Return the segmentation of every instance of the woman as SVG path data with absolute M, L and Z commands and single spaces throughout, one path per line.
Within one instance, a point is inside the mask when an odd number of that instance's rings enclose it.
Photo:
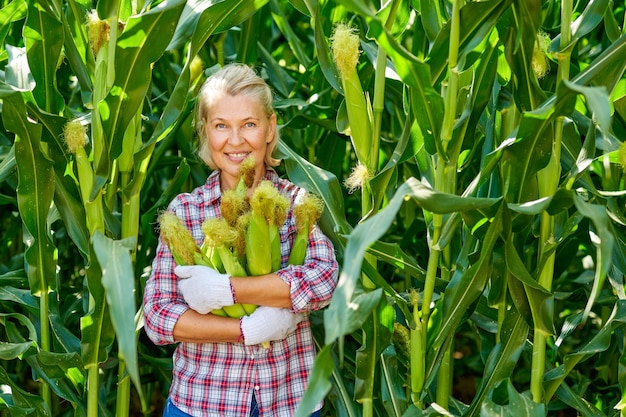
M 173 379 L 164 416 L 292 416 L 305 390 L 315 354 L 308 312 L 322 308 L 328 304 L 337 281 L 338 267 L 331 242 L 316 226 L 309 237 L 306 259 L 302 266 L 286 265 L 296 231 L 291 208 L 281 231 L 282 268 L 274 273 L 253 277 L 230 277 L 203 266 L 176 266 L 168 246 L 159 241 L 153 268 L 144 293 L 145 331 L 155 344 L 178 344 L 173 357 Z M 279 177 L 272 168 L 280 162 L 271 157 L 279 139 L 271 91 L 265 82 L 247 65 L 229 64 L 208 78 L 199 92 L 196 115 L 196 122 L 200 141 L 199 156 L 213 171 L 204 184 L 191 192 L 177 196 L 170 204 L 168 210 L 175 212 L 189 228 L 198 243 L 203 239 L 201 225 L 206 218 L 219 217 L 222 192 L 237 186 L 240 162 L 252 154 L 255 161 L 255 185 L 267 178 L 293 203 L 304 190 Z M 216 316 L 210 312 L 235 303 L 255 304 L 260 306 L 255 312 L 240 319 Z M 271 346 L 267 349 L 259 344 L 271 340 Z M 314 416 L 319 416 L 319 405 Z

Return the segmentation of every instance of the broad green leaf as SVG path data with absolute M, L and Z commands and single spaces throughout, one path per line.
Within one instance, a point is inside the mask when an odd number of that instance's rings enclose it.
M 358 280 L 360 276 L 361 266 L 365 252 L 370 245 L 385 234 L 405 200 L 412 198 L 424 209 L 432 212 L 443 213 L 476 209 L 482 207 L 488 207 L 498 203 L 499 199 L 489 199 L 467 198 L 435 192 L 415 179 L 411 178 L 400 186 L 385 208 L 373 216 L 359 224 L 348 236 L 344 257 L 347 261 L 342 268 L 338 284 L 329 307 L 325 313 L 326 323 L 332 323 L 332 327 L 327 327 L 327 343 L 349 333 L 345 313 L 348 309 Z
M 85 408 L 84 402 L 82 396 L 85 386 L 85 380 L 81 361 L 78 353 L 55 353 L 43 351 L 26 358 L 33 369 L 52 389 L 57 396 L 72 403 L 77 408 Z
M 56 282 L 54 278 L 56 273 L 53 255 L 54 247 L 47 224 L 48 214 L 54 191 L 54 177 L 51 164 L 42 154 L 40 149 L 41 127 L 28 120 L 24 103 L 20 95 L 16 94 L 4 99 L 2 117 L 6 128 L 16 134 L 15 151 L 19 179 L 18 194 L 18 204 L 25 229 L 31 238 L 26 253 L 26 261 L 30 267 L 28 270 L 30 289 L 34 295 L 47 294 L 48 288 L 54 288 Z
M 10 411 L 10 415 L 16 417 L 27 416 L 48 417 L 52 416 L 49 405 L 45 403 L 44 399 L 39 396 L 31 394 L 25 390 L 17 383 L 11 378 L 3 367 L 0 367 L 0 383 L 11 387 L 13 404 L 10 405 L 4 404 Z
M 93 251 L 93 246 L 89 246 L 91 251 L 88 258 L 91 261 L 85 270 L 87 287 L 90 295 L 85 314 L 81 318 L 80 322 L 82 335 L 81 336 L 81 356 L 86 369 L 93 367 L 98 367 L 100 363 L 106 361 L 108 352 L 115 338 L 115 333 L 108 314 L 107 305 L 105 298 L 105 292 L 102 282 L 102 270 Z
M 515 1 L 510 9 L 502 15 L 497 24 L 499 36 L 505 48 L 505 54 L 509 67 L 513 74 L 511 81 L 511 87 L 517 107 L 523 112 L 535 110 L 545 99 L 545 95 L 532 68 L 532 59 L 535 46 L 537 33 L 541 22 L 541 0 L 527 0 L 523 2 Z
M 332 386 L 329 380 L 331 374 L 334 368 L 334 362 L 331 353 L 332 345 L 326 345 L 317 355 L 308 383 L 309 385 L 295 412 L 294 417 L 304 417 L 309 416 L 314 410 L 316 405 L 324 399 L 326 395 L 330 390 Z
M 29 307 L 35 309 L 39 309 L 39 304 L 37 298 L 33 296 L 29 290 L 24 290 L 15 288 L 7 285 L 2 285 L 4 286 L 0 286 L 0 300 L 9 301 Z
M 9 96 L 19 91 L 32 91 L 36 86 L 36 82 L 30 69 L 28 59 L 25 48 L 15 47 L 7 44 L 6 48 L 8 53 L 8 64 L 6 65 L 5 82 L 2 82 L 0 89 L 0 97 L 4 97 Z
M 563 364 L 553 369 L 546 373 L 544 381 L 545 397 L 550 399 L 567 376 L 574 368 L 578 364 L 609 348 L 611 340 L 611 336 L 616 329 L 623 329 L 626 324 L 626 302 L 622 300 L 616 303 L 610 316 L 595 335 L 583 346 L 578 350 L 568 354 L 564 357 Z
M 407 408 L 407 401 L 402 374 L 399 369 L 397 357 L 392 345 L 388 345 L 384 352 L 380 357 L 381 383 L 381 392 L 382 400 L 388 415 L 401 416 Z
M 336 177 L 331 173 L 313 165 L 297 154 L 284 143 L 280 142 L 278 147 L 279 155 L 276 155 L 283 159 L 287 173 L 291 181 L 309 191 L 321 197 L 324 201 L 325 205 L 325 209 L 320 222 L 324 222 L 327 218 L 328 227 L 323 228 L 328 235 L 334 237 L 333 242 L 339 242 L 339 238 L 335 235 L 338 233 L 347 233 L 352 229 L 345 217 L 345 212 L 343 196 L 339 183 Z
M 539 329 L 547 335 L 554 335 L 556 332 L 554 326 L 554 304 L 553 295 L 548 291 L 538 284 L 537 280 L 528 272 L 517 252 L 514 245 L 513 239 L 508 239 L 505 244 L 505 248 L 506 263 L 510 278 L 515 278 L 522 283 L 525 294 L 512 294 L 513 301 L 520 312 L 524 312 L 527 304 L 532 315 L 532 322 L 528 322 L 528 317 L 526 317 L 529 326 L 533 325 L 535 329 Z
M 585 317 L 588 315 L 603 285 L 612 262 L 612 256 L 615 242 L 608 216 L 605 206 L 585 202 L 580 196 L 575 196 L 574 200 L 576 207 L 581 214 L 592 221 L 595 229 L 589 231 L 592 243 L 597 247 L 596 264 L 594 283 L 585 310 Z
M 184 2 L 185 7 L 180 16 L 180 20 L 175 33 L 165 50 L 174 50 L 180 48 L 191 39 L 192 43 L 198 47 L 202 45 L 210 35 L 225 31 L 243 22 L 259 9 L 266 4 L 270 0 L 192 0 Z
M 443 23 L 440 8 L 441 7 L 439 3 L 428 0 L 419 0 L 419 6 L 420 16 L 424 30 L 430 42 L 436 41 L 435 40 L 441 31 Z
M 106 291 L 106 296 L 113 326 L 116 332 L 120 356 L 124 361 L 127 369 L 137 389 L 141 390 L 139 375 L 135 329 L 135 313 L 136 315 L 134 281 L 130 279 L 134 274 L 130 253 L 135 243 L 109 239 L 98 232 L 93 238 L 95 252 L 102 269 L 102 284 Z
M 580 393 L 566 385 L 568 384 L 561 383 L 555 393 L 556 397 L 572 408 L 578 411 L 582 417 L 606 417 L 606 415 L 593 404 L 581 397 Z
M 508 405 L 499 405 L 488 399 L 483 404 L 480 413 L 480 417 L 523 417 L 525 416 L 532 417 L 545 415 L 545 405 L 537 403 L 530 397 L 529 392 L 518 393 L 509 378 L 506 381 L 508 396 Z
M 27 8 L 27 3 L 23 1 L 14 0 L 5 5 L 0 11 L 0 45 L 5 45 L 5 38 L 9 31 L 11 23 L 22 19 L 26 16 Z
M 427 362 L 431 368 L 427 373 L 430 378 L 434 378 L 434 370 L 439 364 L 440 355 L 444 354 L 450 336 L 454 333 L 464 317 L 469 315 L 479 296 L 484 292 L 492 259 L 493 248 L 500 236 L 503 226 L 503 211 L 501 207 L 494 218 L 490 221 L 490 225 L 480 248 L 480 257 L 466 269 L 456 270 L 444 292 L 441 329 L 435 336 L 432 342 L 428 347 Z
M 569 49 L 583 37 L 591 32 L 595 28 L 603 22 L 607 10 L 609 6 L 609 0 L 595 0 L 587 3 L 585 10 L 570 24 L 571 34 L 570 44 L 566 45 L 561 45 L 561 34 L 557 35 L 551 42 L 550 49 L 551 52 L 564 51 Z
M 105 99 L 98 104 L 104 133 L 108 141 L 110 156 L 113 160 L 118 157 L 122 151 L 124 132 L 145 99 L 151 79 L 151 66 L 163 53 L 175 30 L 178 19 L 184 5 L 182 0 L 164 3 L 148 12 L 130 18 L 118 40 L 115 51 L 115 79 L 114 84 Z
M 602 131 L 609 133 L 610 129 L 611 121 L 610 122 L 612 112 L 608 93 L 605 87 L 591 87 L 581 86 L 575 83 L 569 82 L 564 80 L 564 85 L 575 93 L 583 95 L 585 96 L 587 107 L 592 114 L 594 119 Z
M 370 34 L 375 37 L 378 43 L 386 52 L 394 64 L 396 71 L 404 83 L 411 87 L 411 108 L 416 121 L 424 138 L 425 150 L 432 155 L 436 154 L 438 150 L 442 152 L 441 145 L 439 140 L 443 114 L 443 99 L 434 89 L 431 84 L 431 71 L 430 67 L 413 55 L 395 40 L 385 28 L 382 22 L 375 18 L 371 18 L 367 21 L 370 26 Z
M 311 12 L 312 25 L 314 28 L 314 35 L 316 55 L 325 78 L 332 87 L 341 94 L 343 90 L 337 70 L 333 62 L 329 43 L 329 39 L 331 35 L 331 29 L 332 22 L 328 22 L 328 14 L 325 15 L 320 9 L 318 0 L 304 0 Z M 325 33 L 325 25 L 329 27 Z
M 355 399 L 361 403 L 368 401 L 373 401 L 374 389 L 374 382 L 379 371 L 378 362 L 381 355 L 390 341 L 393 330 L 393 322 L 395 322 L 395 314 L 392 305 L 388 305 L 383 297 L 378 305 L 368 317 L 361 327 L 362 331 L 362 342 L 361 347 L 357 350 L 355 360 L 355 384 L 354 391 Z
M 56 73 L 64 40 L 64 27 L 57 17 L 44 10 L 38 2 L 26 2 L 29 4 L 26 24 L 24 28 L 24 35 L 28 59 L 33 77 L 36 83 L 33 93 L 36 101 L 41 108 L 51 113 L 59 113 L 64 108 L 64 101 L 57 88 L 56 81 Z
M 300 64 L 307 68 L 310 64 L 311 59 L 307 54 L 304 43 L 298 36 L 292 27 L 290 26 L 289 21 L 286 17 L 284 9 L 283 2 L 275 0 L 270 0 L 271 9 L 273 14 L 275 14 L 274 19 L 275 22 L 285 37 L 291 48 L 291 50 L 295 55 Z
M 524 320 L 514 307 L 508 313 L 504 320 L 502 327 L 501 340 L 491 352 L 487 360 L 483 374 L 485 376 L 468 410 L 464 415 L 469 417 L 479 415 L 484 400 L 500 382 L 510 377 L 512 372 L 515 367 L 525 345 L 528 334 L 528 327 Z
M 514 0 L 489 0 L 491 1 L 471 2 L 466 3 L 460 10 L 460 23 L 459 56 L 465 56 L 480 44 L 496 26 L 502 16 L 511 6 Z M 442 28 L 430 51 L 426 63 L 430 66 L 432 77 L 432 84 L 444 77 L 448 62 L 448 57 L 450 37 L 450 27 L 449 23 L 445 23 Z
M 25 315 L 17 313 L 0 313 L 0 323 L 5 329 L 6 336 L 9 340 L 22 342 L 27 341 L 32 344 L 37 342 L 38 338 L 38 335 L 34 325 Z M 15 331 L 15 325 L 11 324 L 9 330 L 9 323 L 13 323 L 14 321 L 16 322 L 25 328 L 27 339 L 25 339 L 22 331 Z M 16 334 L 16 338 L 12 336 Z
M 82 13 L 84 9 L 75 5 L 70 7 L 71 13 L 63 14 L 62 19 L 64 30 L 64 55 L 75 74 L 81 89 L 81 95 L 84 97 L 82 102 L 90 102 L 93 85 L 90 74 L 93 74 L 95 66 L 95 59 L 88 38 L 86 27 L 84 23 L 85 17 Z M 69 0 L 69 3 L 79 3 L 74 0 Z

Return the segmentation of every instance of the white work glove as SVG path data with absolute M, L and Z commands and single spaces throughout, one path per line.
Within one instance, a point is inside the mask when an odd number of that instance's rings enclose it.
M 287 337 L 291 333 L 295 331 L 298 324 L 304 319 L 304 315 L 300 313 L 296 315 L 287 309 L 264 306 L 259 306 L 252 314 L 241 318 L 241 329 L 243 336 L 245 345 L 252 345 L 275 340 L 281 340 Z
M 193 265 L 189 266 L 177 266 L 174 271 L 177 276 L 182 279 L 178 281 L 178 287 L 189 307 L 201 314 L 206 314 L 211 311 L 219 309 L 225 306 L 230 306 L 234 304 L 233 296 L 230 281 L 230 276 L 226 274 L 222 274 L 209 267 L 200 265 Z

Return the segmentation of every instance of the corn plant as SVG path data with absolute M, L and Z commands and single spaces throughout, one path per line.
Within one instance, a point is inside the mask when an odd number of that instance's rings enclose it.
M 274 90 L 281 133 L 279 172 L 323 199 L 325 207 L 319 224 L 334 243 L 343 270 L 329 308 L 311 315 L 319 351 L 307 392 L 296 415 L 307 416 L 321 398 L 324 416 L 533 415 L 620 416 L 624 407 L 625 235 L 626 102 L 624 4 L 608 0 L 435 0 L 312 0 L 162 1 L 6 0 L 0 3 L 0 82 L 0 202 L 3 206 L 0 259 L 2 320 L 0 382 L 11 389 L 2 391 L 0 405 L 15 413 L 44 415 L 159 414 L 170 382 L 171 349 L 149 345 L 135 315 L 156 243 L 155 218 L 175 194 L 203 183 L 208 173 L 195 156 L 192 118 L 193 96 L 207 69 L 233 60 L 254 65 Z M 71 131 L 79 134 L 78 148 L 66 145 Z M 346 62 L 336 53 L 352 51 Z
M 12 389 L 8 407 L 15 413 L 58 414 L 66 408 L 58 399 L 63 399 L 79 415 L 130 414 L 131 380 L 144 413 L 148 413 L 151 405 L 141 385 L 137 341 L 140 322 L 137 303 L 141 290 L 140 281 L 150 243 L 149 239 L 139 260 L 141 215 L 145 213 L 144 230 L 151 233 L 149 226 L 162 203 L 141 197 L 154 160 L 162 155 L 155 150 L 160 143 L 168 143 L 189 115 L 190 100 L 203 69 L 196 63 L 208 37 L 248 18 L 263 2 L 169 2 L 99 1 L 91 10 L 92 1 L 7 1 L 1 10 L 3 45 L 2 116 L 5 139 L 12 139 L 11 150 L 3 160 L 3 179 L 16 178 L 13 202 L 24 226 L 23 268 L 11 271 L 26 280 L 21 287 L 7 286 L 7 291 L 21 296 L 9 297 L 19 308 L 4 320 L 4 360 L 21 360 L 28 364 L 39 387 L 39 396 L 26 391 L 4 371 L 1 381 Z M 153 69 L 161 65 L 177 74 L 176 78 L 153 80 Z M 172 183 L 179 185 L 189 173 L 182 164 Z M 107 399 L 110 384 L 117 385 L 117 393 Z M 142 212 L 141 205 L 146 201 L 156 209 Z M 76 313 L 81 318 L 69 324 L 64 321 Z M 168 193 L 157 192 L 166 199 L 176 192 L 174 188 Z M 60 244 L 58 235 L 66 237 Z

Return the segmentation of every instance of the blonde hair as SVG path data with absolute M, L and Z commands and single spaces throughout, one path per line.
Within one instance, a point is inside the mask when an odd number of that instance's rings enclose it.
M 231 96 L 244 95 L 255 99 L 260 103 L 269 118 L 274 114 L 272 102 L 273 98 L 271 89 L 267 84 L 252 68 L 245 64 L 231 63 L 223 67 L 207 78 L 199 91 L 195 111 L 195 125 L 199 140 L 198 155 L 212 170 L 216 168 L 211 155 L 205 128 L 205 118 L 215 98 L 223 94 L 227 94 Z M 281 159 L 275 159 L 272 155 L 277 146 L 280 138 L 276 127 L 272 140 L 267 145 L 265 160 L 265 165 L 271 167 L 279 165 Z

